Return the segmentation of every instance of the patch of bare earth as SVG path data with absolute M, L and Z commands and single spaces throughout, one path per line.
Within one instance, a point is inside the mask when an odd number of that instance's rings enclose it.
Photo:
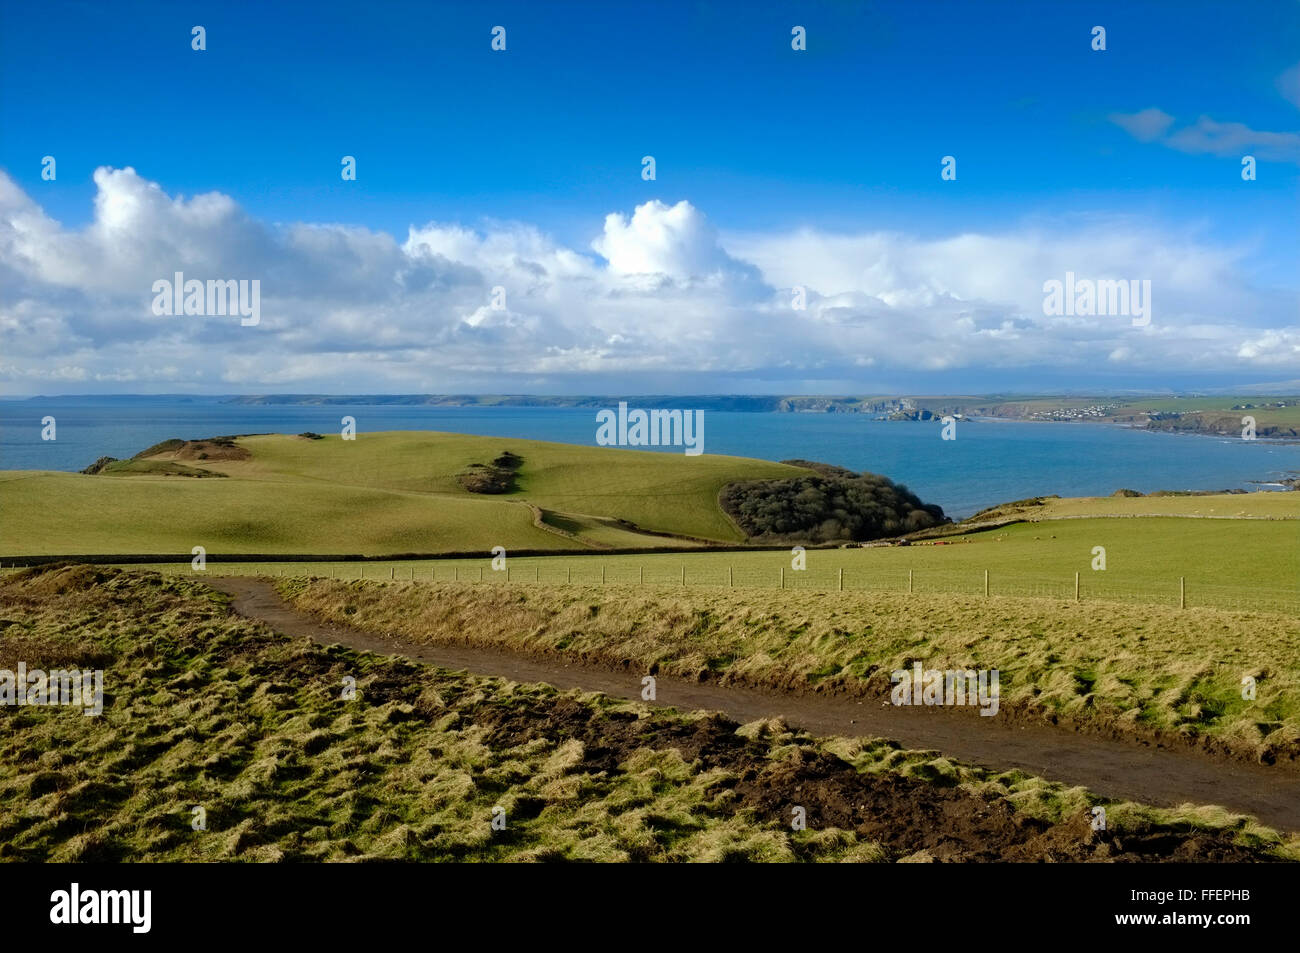
M 187 440 L 179 447 L 173 450 L 153 455 L 149 459 L 217 462 L 218 461 L 235 461 L 251 459 L 252 455 L 247 449 L 234 443 L 221 440 L 204 439 L 206 440 Z
M 1177 833 L 1152 827 L 1125 830 L 1123 837 L 1092 829 L 1092 814 L 1084 812 L 1054 824 L 1019 813 L 1005 799 L 975 795 L 959 787 L 905 777 L 891 772 L 863 773 L 836 756 L 799 742 L 788 759 L 770 760 L 769 746 L 737 733 L 738 724 L 717 714 L 691 721 L 639 717 L 629 712 L 603 712 L 568 696 L 472 713 L 473 722 L 487 729 L 485 743 L 511 747 L 541 738 L 560 743 L 573 739 L 582 743 L 584 768 L 613 772 L 637 750 L 676 748 L 685 760 L 726 772 L 715 788 L 717 808 L 749 812 L 762 821 L 788 824 L 794 805 L 806 809 L 808 829 L 838 828 L 880 844 L 892 860 L 955 862 L 1004 861 L 1044 862 L 1147 861 L 1226 862 L 1259 860 L 1259 852 L 1237 844 L 1230 832 Z

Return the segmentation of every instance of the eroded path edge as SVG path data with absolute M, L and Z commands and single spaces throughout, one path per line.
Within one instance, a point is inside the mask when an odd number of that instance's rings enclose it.
M 1048 726 L 1014 726 L 933 709 L 893 706 L 866 699 L 783 694 L 742 687 L 690 682 L 656 675 L 657 705 L 687 711 L 702 709 L 721 712 L 740 723 L 781 715 L 791 725 L 821 736 L 871 736 L 889 738 L 908 748 L 936 750 L 951 758 L 999 770 L 1015 768 L 1055 781 L 1083 786 L 1101 796 L 1169 807 L 1185 803 L 1214 804 L 1257 817 L 1264 824 L 1289 832 L 1300 831 L 1300 776 L 1279 768 L 1216 760 L 1187 751 L 1178 751 L 1078 734 Z M 506 678 L 525 683 L 545 682 L 561 690 L 599 691 L 616 698 L 640 700 L 642 672 L 621 672 L 568 662 L 558 657 L 544 658 L 464 645 L 414 643 L 318 621 L 287 604 L 267 580 L 249 576 L 211 577 L 210 586 L 231 596 L 236 613 L 263 622 L 284 635 L 378 653 L 401 656 L 452 670 Z

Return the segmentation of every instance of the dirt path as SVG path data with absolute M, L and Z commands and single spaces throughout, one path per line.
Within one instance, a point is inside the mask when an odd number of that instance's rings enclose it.
M 1072 785 L 1082 785 L 1102 796 L 1167 806 L 1184 803 L 1215 804 L 1255 816 L 1265 824 L 1287 831 L 1300 831 L 1300 774 L 1277 768 L 1216 760 L 1196 753 L 1114 741 L 1046 727 L 1011 726 L 928 708 L 898 707 L 858 699 L 782 694 L 752 689 L 697 683 L 657 676 L 657 704 L 687 710 L 717 710 L 740 722 L 778 716 L 817 735 L 890 737 L 908 748 L 933 749 L 956 759 L 997 769 L 1019 768 L 1033 774 Z M 357 629 L 320 623 L 286 604 L 265 579 L 241 576 L 211 578 L 210 585 L 232 596 L 235 612 L 264 622 L 285 635 L 379 653 L 400 655 L 446 668 L 526 682 L 546 682 L 562 690 L 578 688 L 627 699 L 640 699 L 642 672 L 621 672 L 489 649 L 457 645 L 418 644 L 374 635 Z

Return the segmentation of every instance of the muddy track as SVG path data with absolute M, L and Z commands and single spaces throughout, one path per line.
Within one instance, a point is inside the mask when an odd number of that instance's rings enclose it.
M 778 716 L 816 735 L 889 737 L 908 748 L 932 749 L 959 760 L 996 769 L 1014 768 L 1071 785 L 1081 785 L 1102 796 L 1169 807 L 1184 803 L 1215 804 L 1257 817 L 1263 823 L 1285 831 L 1300 832 L 1300 774 L 1276 767 L 1221 761 L 1190 751 L 1172 750 L 1078 734 L 1049 726 L 1008 725 L 934 709 L 893 706 L 865 699 L 795 695 L 681 680 L 657 675 L 657 704 L 688 711 L 700 709 L 719 711 L 740 722 Z M 642 673 L 607 669 L 472 646 L 413 643 L 318 621 L 286 604 L 267 580 L 244 576 L 211 578 L 208 584 L 232 597 L 235 612 L 263 622 L 285 635 L 382 654 L 398 655 L 450 669 L 530 683 L 544 682 L 563 690 L 578 688 L 627 699 L 640 699 Z

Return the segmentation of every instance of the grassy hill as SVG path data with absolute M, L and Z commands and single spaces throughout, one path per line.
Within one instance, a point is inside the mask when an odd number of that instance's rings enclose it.
M 405 553 L 478 552 L 484 557 L 455 564 L 404 563 L 397 576 L 477 578 L 491 548 L 550 550 L 563 558 L 511 559 L 512 580 L 641 582 L 692 585 L 778 586 L 794 588 L 836 588 L 843 569 L 845 589 L 907 589 L 910 572 L 916 592 L 981 593 L 986 569 L 993 594 L 1073 597 L 1073 573 L 1080 572 L 1083 597 L 1177 604 L 1180 576 L 1186 579 L 1188 605 L 1285 608 L 1300 604 L 1300 492 L 1041 500 L 1039 504 L 1000 506 L 998 517 L 1032 520 L 980 532 L 962 530 L 920 546 L 810 550 L 805 572 L 795 572 L 787 552 L 673 554 L 658 557 L 562 555 L 578 549 L 680 545 L 686 537 L 737 543 L 742 535 L 719 508 L 718 491 L 729 482 L 808 474 L 801 468 L 742 458 L 671 454 L 426 432 L 360 434 L 356 441 L 271 435 L 241 437 L 220 451 L 163 443 L 150 455 L 111 464 L 100 475 L 0 471 L 0 555 L 186 553 L 199 544 L 212 554 L 289 553 L 392 555 Z M 522 458 L 512 492 L 496 495 L 470 494 L 456 481 L 470 463 L 489 464 L 506 449 Z M 174 467 L 195 468 L 223 478 L 202 480 L 175 474 Z M 1106 547 L 1107 569 L 1093 570 L 1093 548 Z M 255 565 L 224 565 L 223 571 L 267 571 Z M 372 567 L 371 575 L 388 576 L 388 567 Z
M 989 594 L 1074 602 L 1074 573 L 1080 574 L 1080 600 L 1140 603 L 1177 607 L 1183 598 L 1188 608 L 1213 607 L 1294 614 L 1300 611 L 1300 493 L 1264 493 L 1196 498 L 1152 498 L 1152 503 L 1168 502 L 1174 510 L 1196 501 L 1209 508 L 1256 509 L 1271 518 L 1208 518 L 1106 515 L 1111 504 L 1142 503 L 1142 499 L 1059 500 L 1064 516 L 958 533 L 905 546 L 890 545 L 807 550 L 805 570 L 796 571 L 787 550 L 621 555 L 578 555 L 557 550 L 553 556 L 509 557 L 509 573 L 493 571 L 486 550 L 481 558 L 380 562 L 372 565 L 222 563 L 219 572 L 324 576 L 410 579 L 421 582 L 444 581 L 594 585 L 598 584 L 753 589 L 884 591 L 979 596 L 984 592 L 984 572 L 989 571 Z M 1106 549 L 1105 569 L 1093 569 L 1096 546 Z M 169 572 L 190 574 L 189 564 L 156 567 Z M 1076 512 L 1087 514 L 1092 503 L 1100 515 L 1076 519 Z
M 165 444 L 154 454 L 112 464 L 96 475 L 25 471 L 0 472 L 0 554 L 188 553 L 197 544 L 214 553 L 398 553 L 530 548 L 563 550 L 591 546 L 647 546 L 672 542 L 637 530 L 732 542 L 743 537 L 716 503 L 720 487 L 735 480 L 781 478 L 806 472 L 794 467 L 737 457 L 683 455 L 427 432 L 360 433 L 355 441 L 264 435 L 237 438 L 234 443 L 248 453 L 201 456 L 188 448 Z M 488 497 L 469 493 L 457 483 L 456 475 L 474 463 L 487 464 L 507 449 L 523 458 L 513 492 Z M 227 478 L 194 480 L 188 469 Z M 539 520 L 571 535 L 554 532 L 539 524 L 532 506 L 542 510 Z
M 1265 491 L 1240 494 L 1180 495 L 1150 495 L 1134 497 L 1084 497 L 1074 498 L 1044 497 L 1001 504 L 975 515 L 970 523 L 1015 518 L 1035 521 L 1087 517 L 1143 517 L 1166 516 L 1174 517 L 1300 519 L 1300 493 L 1286 491 L 1276 492 Z

